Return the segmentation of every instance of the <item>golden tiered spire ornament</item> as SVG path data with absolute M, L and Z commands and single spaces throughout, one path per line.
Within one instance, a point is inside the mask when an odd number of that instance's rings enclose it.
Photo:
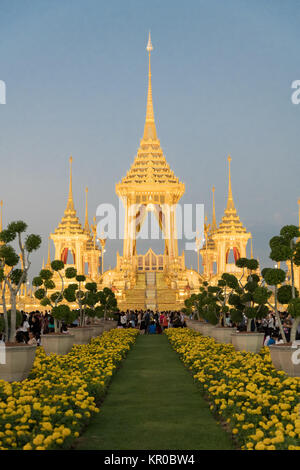
M 85 209 L 85 223 L 84 228 L 85 232 L 89 234 L 90 236 L 90 231 L 88 215 L 88 190 L 87 186 L 85 190 L 86 194 Z
M 216 219 L 215 202 L 215 186 L 212 187 L 213 199 L 213 208 L 212 223 L 211 228 L 212 232 L 214 232 L 218 229 Z
M 105 272 L 102 278 L 103 285 L 114 286 L 124 299 L 125 291 L 144 285 L 142 279 L 148 278 L 147 273 L 157 273 L 153 278 L 161 288 L 173 289 L 172 308 L 176 302 L 176 298 L 184 299 L 186 285 L 192 283 L 196 287 L 200 286 L 201 278 L 196 271 L 187 270 L 185 266 L 184 254 L 178 255 L 176 216 L 175 212 L 177 203 L 185 192 L 185 185 L 177 178 L 167 162 L 161 148 L 157 133 L 154 116 L 152 88 L 151 53 L 153 49 L 150 32 L 146 49 L 148 54 L 148 84 L 146 113 L 143 136 L 134 161 L 126 175 L 116 186 L 116 192 L 123 202 L 125 210 L 125 217 L 123 255 L 117 254 L 117 265 L 114 270 Z M 149 211 L 154 213 L 164 237 L 164 253 L 157 254 L 150 248 L 145 255 L 137 254 L 136 241 L 146 216 Z M 157 303 L 155 309 L 160 303 L 160 296 L 161 290 L 157 290 Z M 140 305 L 138 301 L 135 308 L 139 306 L 144 308 L 146 304 Z M 129 306 L 128 297 L 126 293 L 127 306 Z M 145 303 L 145 292 L 143 292 L 143 298 Z M 193 282 L 188 277 L 193 277 Z
M 50 236 L 54 243 L 55 247 L 55 259 L 61 260 L 69 266 L 74 266 L 77 270 L 78 274 L 86 274 L 92 279 L 96 279 L 99 274 L 99 257 L 100 255 L 99 248 L 94 244 L 88 221 L 87 194 L 86 189 L 85 226 L 83 228 L 77 216 L 74 204 L 73 196 L 72 169 L 73 158 L 70 157 L 69 162 L 70 166 L 69 189 L 67 205 L 63 216 L 58 226 Z M 68 263 L 68 254 L 71 253 L 73 259 L 73 263 Z
M 248 240 L 252 237 L 251 233 L 247 232 L 245 228 L 240 220 L 235 207 L 232 191 L 231 170 L 231 157 L 228 155 L 228 193 L 226 209 L 218 228 L 216 228 L 215 215 L 213 215 L 213 227 L 208 244 L 208 257 L 205 254 L 202 248 L 201 252 L 203 261 L 204 271 L 205 274 L 214 273 L 216 278 L 220 276 L 225 272 L 239 272 L 240 270 L 235 265 L 235 263 L 229 263 L 229 254 L 232 249 L 235 261 L 241 257 L 246 257 L 246 248 Z M 213 269 L 214 262 L 216 265 L 216 270 Z
M 45 267 L 48 269 L 51 269 L 51 262 L 50 247 L 50 243 L 51 239 L 49 236 L 48 241 L 48 249 L 47 262 Z
M 165 256 L 169 257 L 164 261 L 169 264 L 178 258 L 178 252 L 176 235 L 174 207 L 182 196 L 185 190 L 184 184 L 180 182 L 168 165 L 162 151 L 157 135 L 154 117 L 152 94 L 151 69 L 151 53 L 153 49 L 150 32 L 147 47 L 149 56 L 148 89 L 145 124 L 143 137 L 134 162 L 127 174 L 116 186 L 117 195 L 124 201 L 126 216 L 123 255 L 123 260 L 119 260 L 120 269 L 123 261 L 133 263 L 134 270 L 137 266 L 136 251 L 136 236 L 143 222 L 147 209 L 153 209 L 159 221 L 160 227 L 164 232 L 165 238 Z

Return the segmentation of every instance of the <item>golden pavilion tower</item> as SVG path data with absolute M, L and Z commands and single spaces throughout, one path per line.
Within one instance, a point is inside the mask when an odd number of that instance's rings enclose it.
M 87 188 L 86 191 L 85 223 L 83 228 L 77 216 L 74 204 L 72 182 L 72 157 L 69 158 L 70 166 L 69 195 L 65 211 L 60 223 L 50 237 L 54 243 L 55 249 L 55 260 L 61 260 L 69 267 L 75 267 L 78 274 L 85 274 L 91 279 L 98 280 L 99 276 L 99 259 L 101 254 L 95 240 L 95 233 L 93 236 L 88 220 Z M 48 248 L 48 253 L 47 268 L 50 263 L 50 248 Z M 68 259 L 69 254 L 71 254 L 71 263 Z
M 124 307 L 161 309 L 165 307 L 176 308 L 185 297 L 187 288 L 199 288 L 201 281 L 201 277 L 196 271 L 186 270 L 183 252 L 180 256 L 178 251 L 176 220 L 176 206 L 185 191 L 185 185 L 177 178 L 167 162 L 162 150 L 157 134 L 155 122 L 152 95 L 151 64 L 151 53 L 153 49 L 150 33 L 147 46 L 148 58 L 148 87 L 146 113 L 143 136 L 134 161 L 126 175 L 116 186 L 116 192 L 123 202 L 125 214 L 123 253 L 121 257 L 118 253 L 116 269 L 105 272 L 102 278 L 103 284 L 116 288 L 120 300 L 125 302 Z M 157 220 L 164 239 L 164 252 L 157 254 L 151 249 L 144 255 L 137 253 L 136 240 L 146 216 L 149 211 L 153 212 Z
M 205 277 L 209 278 L 213 276 L 217 278 L 221 276 L 224 272 L 237 273 L 241 270 L 235 266 L 235 263 L 230 263 L 229 258 L 230 251 L 232 250 L 235 262 L 241 257 L 246 257 L 246 249 L 248 240 L 252 238 L 252 234 L 245 229 L 237 213 L 234 202 L 232 193 L 231 172 L 231 156 L 228 157 L 229 170 L 228 193 L 227 204 L 221 221 L 218 228 L 216 221 L 215 211 L 214 188 L 213 189 L 213 214 L 211 228 L 206 240 L 201 251 L 203 268 Z

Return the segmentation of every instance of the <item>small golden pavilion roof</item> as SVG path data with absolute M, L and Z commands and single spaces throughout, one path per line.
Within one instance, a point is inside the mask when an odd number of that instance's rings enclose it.
M 64 234 L 73 235 L 85 235 L 85 231 L 82 227 L 77 216 L 76 211 L 74 205 L 72 189 L 72 156 L 69 160 L 70 164 L 70 174 L 69 193 L 67 205 L 63 216 L 58 226 L 54 231 L 54 235 L 66 235 Z
M 98 249 L 97 245 L 95 245 L 91 228 L 92 226 L 89 225 L 88 208 L 88 188 L 86 186 L 86 193 L 85 212 L 85 220 L 84 231 L 89 238 L 88 239 L 86 243 L 86 248 L 87 250 L 91 250 Z
M 228 159 L 229 165 L 229 176 L 228 195 L 227 206 L 224 212 L 224 216 L 222 217 L 222 221 L 220 222 L 219 227 L 216 233 L 221 234 L 231 234 L 246 233 L 246 229 L 241 222 L 236 210 L 234 203 L 232 194 L 231 177 L 231 170 L 230 165 L 231 161 L 231 157 L 229 155 Z
M 139 149 L 132 165 L 126 175 L 117 186 L 134 185 L 138 185 L 152 183 L 171 185 L 178 185 L 183 186 L 183 193 L 184 191 L 184 186 L 174 174 L 166 160 L 160 145 L 160 141 L 157 137 L 154 115 L 152 95 L 151 68 L 151 51 L 153 50 L 150 33 L 147 46 L 147 50 L 149 54 L 148 92 L 147 97 L 147 102 L 146 115 L 143 138 L 141 140 Z

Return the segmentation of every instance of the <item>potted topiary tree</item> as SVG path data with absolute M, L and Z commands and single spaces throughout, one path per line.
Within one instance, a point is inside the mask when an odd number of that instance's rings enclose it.
M 31 262 L 29 256 L 41 246 L 41 236 L 33 234 L 27 235 L 23 243 L 22 235 L 27 231 L 27 224 L 22 221 L 16 221 L 9 224 L 7 228 L 0 233 L 0 241 L 2 244 L 0 247 L 0 282 L 2 286 L 2 296 L 3 316 L 2 325 L 5 341 L 5 359 L 4 363 L 0 364 L 0 378 L 9 381 L 18 381 L 26 378 L 32 366 L 35 355 L 36 346 L 16 343 L 17 313 L 17 296 L 23 283 L 26 282 Z M 20 255 L 17 254 L 14 248 L 10 243 L 16 241 Z M 17 267 L 21 260 L 21 268 Z M 8 310 L 8 304 L 10 304 L 10 314 Z
M 228 298 L 228 302 L 232 307 L 230 311 L 231 318 L 234 322 L 238 322 L 245 318 L 247 327 L 245 332 L 233 332 L 231 336 L 232 343 L 237 350 L 243 350 L 253 352 L 259 352 L 263 345 L 264 333 L 256 332 L 255 320 L 264 318 L 270 312 L 267 304 L 272 292 L 261 284 L 260 278 L 255 272 L 258 268 L 258 261 L 253 259 L 241 258 L 236 261 L 236 266 L 242 269 L 242 276 L 238 279 L 233 291 Z M 247 272 L 246 282 L 242 282 Z M 253 322 L 255 327 L 253 332 L 252 329 Z
M 270 352 L 273 363 L 276 368 L 283 370 L 290 376 L 300 376 L 300 365 L 296 357 L 300 348 L 300 345 L 295 342 L 297 330 L 300 322 L 300 303 L 299 294 L 295 286 L 294 265 L 300 266 L 300 232 L 298 227 L 293 225 L 283 226 L 280 232 L 280 236 L 276 236 L 271 239 L 269 243 L 271 249 L 270 258 L 277 262 L 286 262 L 290 269 L 290 285 L 284 285 L 278 288 L 279 284 L 284 282 L 286 276 L 284 271 L 267 269 L 263 275 L 267 283 L 274 286 L 274 294 L 276 307 L 275 314 L 277 310 L 277 301 L 287 305 L 287 310 L 293 319 L 293 323 L 290 336 L 290 343 L 287 343 L 285 335 L 283 331 L 280 319 L 278 321 L 284 343 L 270 346 Z M 276 277 L 276 271 L 278 272 Z
M 65 272 L 67 278 L 70 279 L 75 278 L 77 282 L 69 285 L 64 291 L 64 298 L 69 302 L 76 302 L 79 308 L 79 326 L 75 328 L 70 329 L 75 338 L 75 344 L 87 344 L 93 335 L 94 329 L 90 326 L 86 325 L 86 317 L 87 309 L 89 298 L 88 294 L 95 288 L 97 292 L 97 283 L 86 283 L 83 291 L 82 283 L 84 283 L 87 278 L 83 275 L 78 275 L 76 268 L 67 268 Z
M 100 304 L 100 308 L 98 310 L 98 316 L 103 317 L 104 326 L 104 330 L 107 331 L 111 329 L 116 327 L 117 323 L 115 316 L 118 311 L 117 300 L 113 291 L 109 288 L 105 287 L 102 291 L 99 291 L 98 296 Z
M 194 315 L 199 319 L 205 320 L 200 323 L 195 322 L 194 328 L 198 331 L 205 335 L 211 334 L 211 331 L 218 322 L 220 308 L 216 294 L 214 286 L 209 286 L 206 280 L 201 287 L 199 294 L 195 294 L 190 297 L 187 303 L 189 307 L 194 309 Z
M 53 316 L 55 323 L 55 332 L 53 333 L 43 334 L 41 338 L 41 345 L 44 347 L 46 354 L 54 353 L 59 354 L 67 354 L 71 349 L 75 341 L 74 335 L 70 334 L 61 333 L 61 327 L 63 322 L 67 324 L 71 323 L 75 320 L 77 313 L 71 310 L 69 306 L 62 303 L 64 299 L 64 280 L 62 272 L 65 264 L 59 260 L 55 260 L 50 264 L 53 271 L 46 269 L 42 269 L 37 277 L 33 278 L 33 285 L 38 288 L 35 292 L 35 296 L 44 307 L 49 306 L 51 307 L 51 315 Z M 57 287 L 53 279 L 54 272 L 56 272 L 60 278 L 61 283 L 60 290 L 53 292 L 49 296 L 47 291 L 52 291 Z
M 186 323 L 188 327 L 200 332 L 203 333 L 204 319 L 200 315 L 200 308 L 201 296 L 201 292 L 198 294 L 193 294 L 184 301 L 185 307 L 181 310 L 186 316 Z M 207 286 L 208 284 L 206 281 L 205 283 Z
M 223 273 L 221 277 L 218 282 L 218 286 L 214 286 L 214 290 L 216 301 L 219 306 L 218 315 L 217 314 L 218 322 L 215 328 L 212 329 L 211 333 L 214 338 L 218 341 L 226 343 L 231 343 L 231 336 L 234 330 L 226 325 L 226 316 L 229 312 L 229 308 L 228 303 L 230 298 L 233 294 L 234 290 L 238 288 L 238 281 L 236 277 L 232 274 L 227 273 Z

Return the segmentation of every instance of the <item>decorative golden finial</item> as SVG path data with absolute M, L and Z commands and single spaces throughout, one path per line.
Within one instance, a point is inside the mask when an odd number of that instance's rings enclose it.
M 73 195 L 72 190 L 72 165 L 73 159 L 71 155 L 69 159 L 70 167 L 70 173 L 69 190 L 69 196 L 68 198 L 67 209 L 75 210 L 74 209 Z
M 3 228 L 3 200 L 1 200 L 0 203 L 0 232 L 2 232 Z
M 148 84 L 148 90 L 147 101 L 146 116 L 143 140 L 147 140 L 151 139 L 153 140 L 157 140 L 156 127 L 155 128 L 154 114 L 152 97 L 152 93 L 151 70 L 151 53 L 153 49 L 150 32 L 149 30 L 149 34 L 148 43 L 146 49 L 149 55 L 149 61 Z
M 49 236 L 48 243 L 48 254 L 47 263 L 47 267 L 50 267 L 51 266 L 51 262 L 50 249 L 50 242 L 51 238 Z
M 235 208 L 232 194 L 231 177 L 231 158 L 229 154 L 228 158 L 229 168 L 229 175 L 228 192 L 228 197 L 227 206 L 227 210 L 235 210 Z
M 94 249 L 96 249 L 96 245 L 97 229 L 96 218 L 94 215 L 93 220 L 94 224 L 91 224 L 91 228 L 93 236 L 94 245 Z
M 253 258 L 253 245 L 252 236 L 250 239 L 251 247 L 251 251 L 250 256 L 252 260 Z
M 42 269 L 46 268 L 45 267 L 45 265 L 44 256 L 43 258 Z
M 206 240 L 211 226 L 211 224 L 208 224 L 207 221 L 208 219 L 206 214 L 205 216 L 204 231 L 205 236 Z
M 152 52 L 153 48 L 151 40 L 151 33 L 149 29 L 149 31 L 148 42 L 146 50 L 150 53 Z
M 216 216 L 215 209 L 215 186 L 212 187 L 213 197 L 213 208 L 212 225 L 212 230 L 213 232 L 217 230 Z
M 84 228 L 86 231 L 90 231 L 88 219 L 88 188 L 87 186 L 85 190 L 86 194 L 86 198 L 85 211 L 85 224 Z

